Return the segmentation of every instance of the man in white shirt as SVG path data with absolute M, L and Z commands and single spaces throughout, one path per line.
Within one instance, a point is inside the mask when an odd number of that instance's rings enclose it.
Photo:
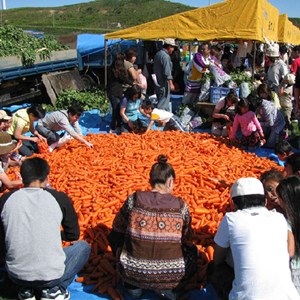
M 232 187 L 230 192 L 236 211 L 227 213 L 222 220 L 215 238 L 216 246 L 214 256 L 214 261 L 215 265 L 219 265 L 225 261 L 230 249 L 232 253 L 235 277 L 229 296 L 230 300 L 236 299 L 241 300 L 263 299 L 265 300 L 278 299 L 282 300 L 287 299 L 299 299 L 299 295 L 291 279 L 291 272 L 289 268 L 288 237 L 288 232 L 287 223 L 283 215 L 274 211 L 270 211 L 265 208 L 265 197 L 263 185 L 257 178 L 240 178 Z

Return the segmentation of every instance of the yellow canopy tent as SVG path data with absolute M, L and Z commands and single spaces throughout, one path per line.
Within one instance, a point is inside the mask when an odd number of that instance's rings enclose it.
M 182 40 L 223 40 L 236 39 L 265 41 L 265 37 L 269 40 L 277 41 L 278 37 L 278 27 L 279 11 L 266 0 L 227 0 L 207 7 L 200 8 L 166 17 L 161 19 L 107 34 L 105 36 L 106 39 L 131 39 L 154 40 L 168 38 L 176 38 Z
M 292 44 L 297 45 L 299 45 L 300 43 L 300 29 L 296 26 L 294 24 L 290 25 L 292 26 L 292 32 L 293 40 Z
M 286 14 L 282 14 L 279 16 L 278 31 L 278 42 L 282 43 L 293 44 L 295 45 L 300 43 L 300 32 L 299 28 L 294 25 L 291 21 L 289 21 L 288 17 Z

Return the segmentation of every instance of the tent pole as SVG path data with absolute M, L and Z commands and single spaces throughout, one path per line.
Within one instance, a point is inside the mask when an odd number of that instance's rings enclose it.
M 104 39 L 104 57 L 105 55 L 104 60 L 104 70 L 105 74 L 104 79 L 104 84 L 105 98 L 107 98 L 107 51 L 108 53 L 107 48 L 107 41 L 108 40 Z
M 254 41 L 254 52 L 253 59 L 252 74 L 252 82 L 254 82 L 254 78 L 256 65 L 255 60 L 256 62 L 256 41 Z

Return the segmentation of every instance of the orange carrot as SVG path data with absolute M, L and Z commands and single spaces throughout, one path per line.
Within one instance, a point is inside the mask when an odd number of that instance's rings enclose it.
M 274 162 L 245 152 L 233 147 L 228 147 L 228 140 L 220 137 L 212 137 L 208 134 L 150 131 L 147 135 L 123 134 L 119 136 L 107 134 L 92 134 L 85 138 L 93 144 L 94 148 L 84 152 L 82 146 L 76 140 L 72 140 L 59 149 L 55 149 L 52 153 L 47 152 L 36 155 L 46 159 L 51 167 L 50 182 L 53 188 L 65 192 L 70 196 L 79 219 L 80 231 L 80 239 L 85 239 L 92 247 L 91 256 L 84 270 L 84 283 L 97 281 L 97 289 L 107 293 L 109 287 L 114 287 L 117 280 L 115 267 L 116 262 L 108 243 L 107 237 L 110 231 L 115 216 L 128 196 L 137 190 L 150 190 L 148 175 L 152 165 L 159 154 L 166 154 L 176 173 L 176 179 L 173 194 L 182 197 L 189 206 L 192 217 L 192 241 L 199 246 L 206 259 L 201 255 L 198 261 L 199 270 L 198 275 L 199 285 L 204 283 L 208 260 L 212 255 L 213 237 L 224 214 L 232 209 L 229 192 L 232 184 L 241 176 L 245 177 L 250 176 L 260 177 L 261 173 L 272 168 L 279 168 Z M 9 168 L 7 175 L 12 179 L 19 168 Z M 105 275 L 109 281 L 104 280 Z

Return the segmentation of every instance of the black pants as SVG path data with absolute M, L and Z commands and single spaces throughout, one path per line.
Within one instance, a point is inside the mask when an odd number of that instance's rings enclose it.
M 110 124 L 110 128 L 111 130 L 115 130 L 117 127 L 121 127 L 122 121 L 122 119 L 120 113 L 120 105 L 121 99 L 117 97 L 113 96 L 109 96 L 110 104 L 111 102 L 112 112 L 112 119 Z
M 33 154 L 38 152 L 37 147 L 37 143 L 36 143 L 32 141 L 24 140 L 22 141 L 22 145 L 19 149 L 19 154 L 21 154 L 23 156 L 32 156 Z

